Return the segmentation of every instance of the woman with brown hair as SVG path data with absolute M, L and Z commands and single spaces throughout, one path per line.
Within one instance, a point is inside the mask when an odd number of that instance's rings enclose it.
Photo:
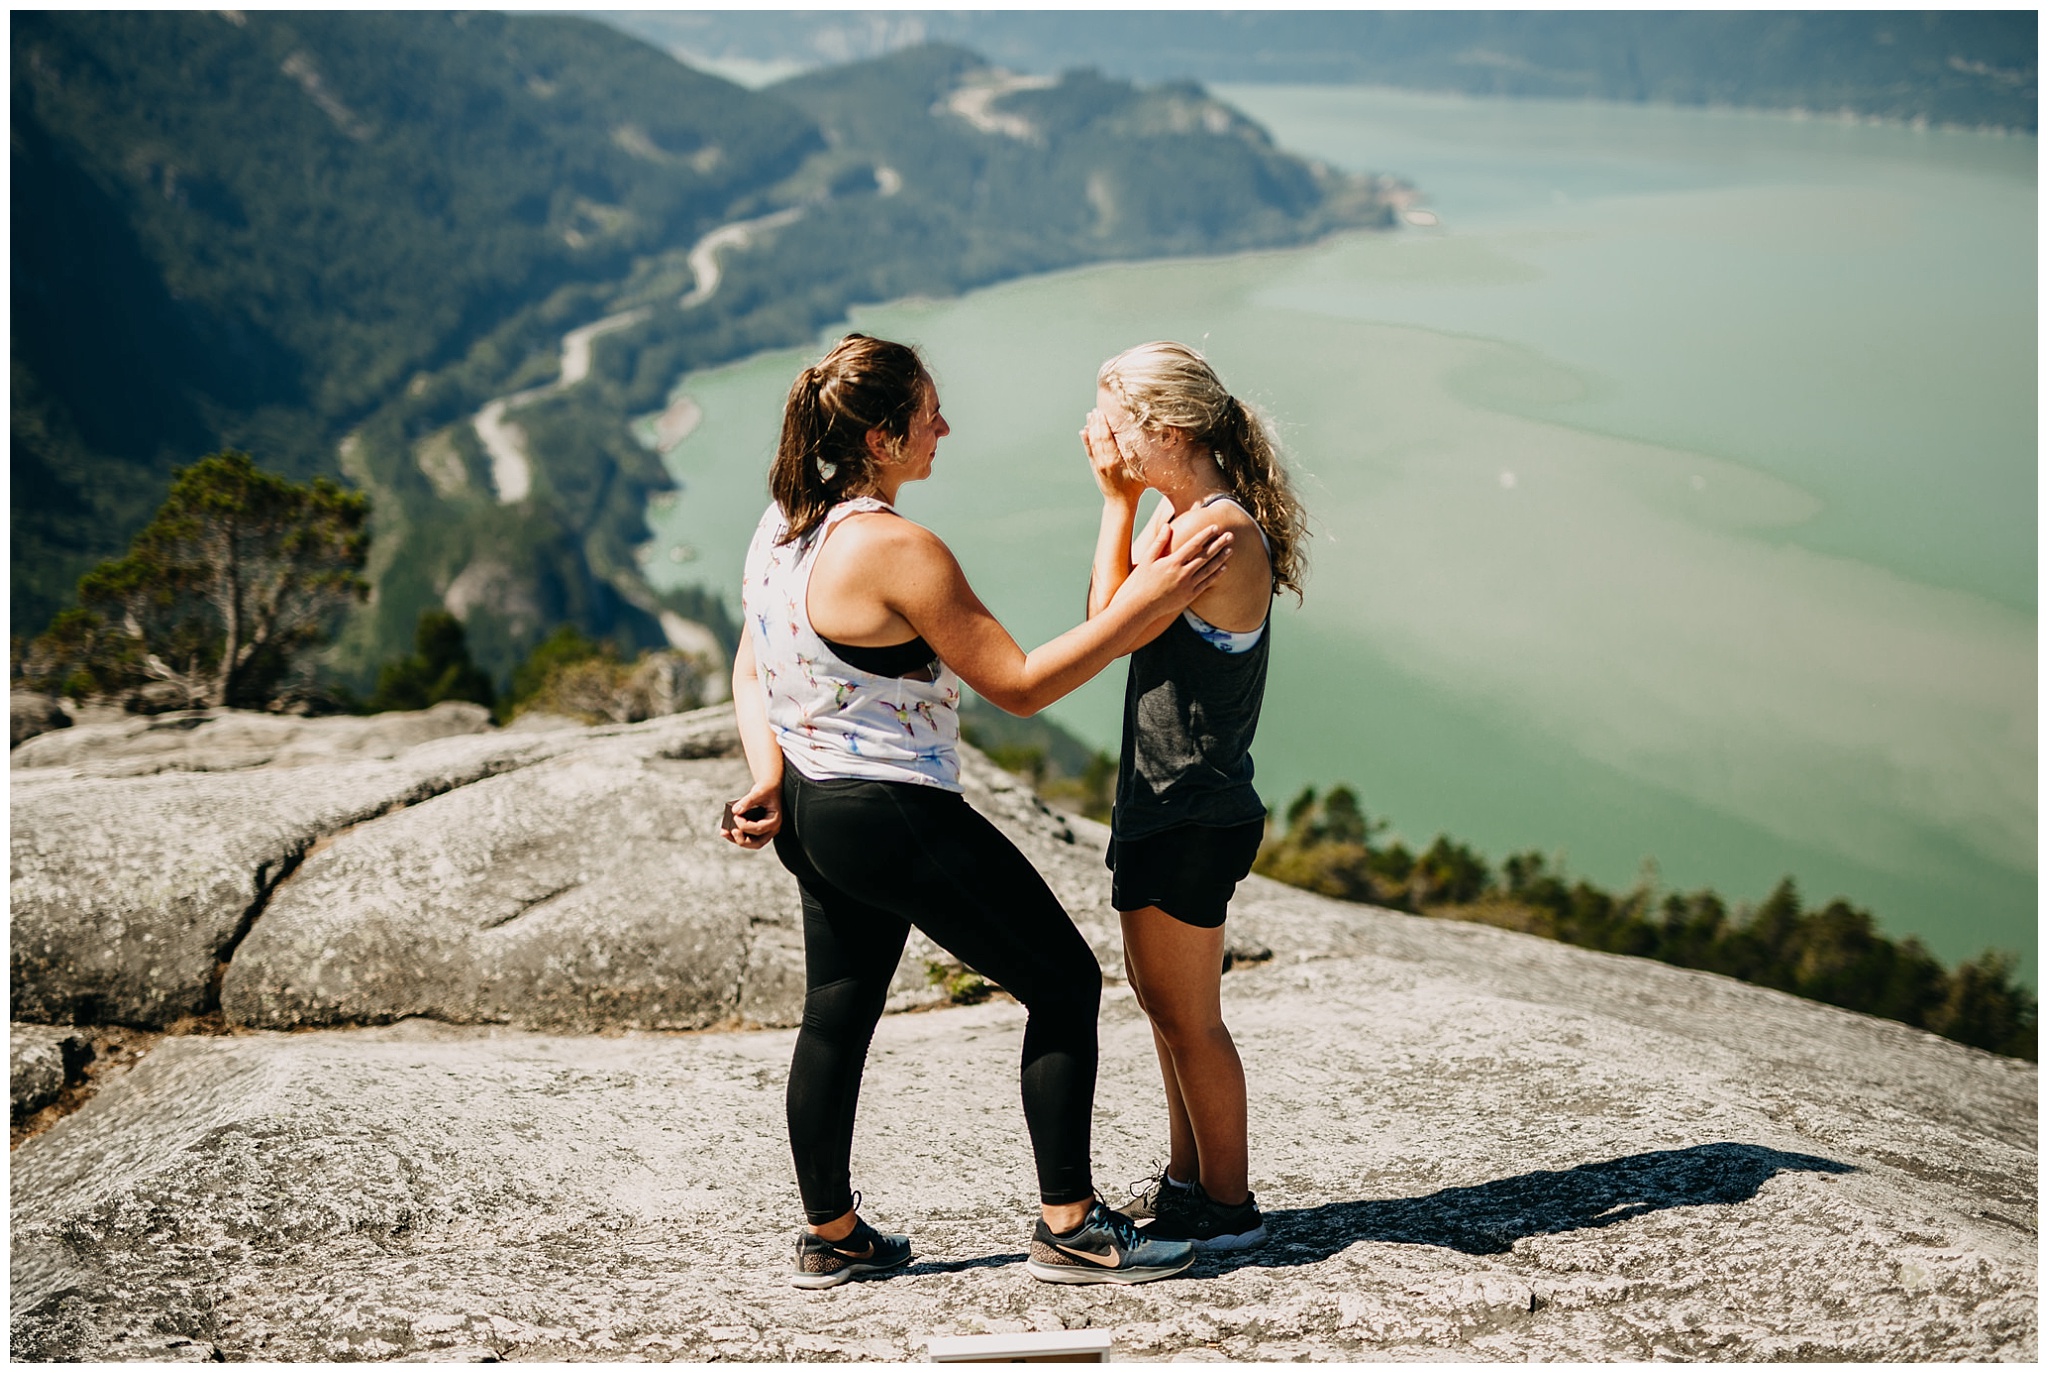
M 1282 588 L 1300 594 L 1306 521 L 1263 422 L 1228 390 L 1201 354 L 1181 344 L 1154 341 L 1106 361 L 1098 375 L 1097 405 L 1082 434 L 1104 502 L 1089 598 L 1089 614 L 1104 614 L 1161 547 L 1221 531 L 1236 533 L 1240 556 L 1131 656 L 1108 864 L 1114 872 L 1112 902 L 1122 917 L 1127 977 L 1151 1023 L 1165 1089 L 1169 1129 L 1169 1161 L 1129 1214 L 1150 1221 L 1149 1235 L 1186 1240 L 1203 1249 L 1244 1249 L 1265 1240 L 1264 1220 L 1248 1187 L 1246 1086 L 1241 1060 L 1220 1012 L 1220 987 L 1228 902 L 1258 853 L 1266 811 L 1252 784 L 1251 744 L 1261 711 L 1270 645 L 1270 605 Z M 1148 488 L 1163 498 L 1133 547 L 1137 505 Z
M 908 1239 L 880 1233 L 859 1218 L 848 1174 L 854 1118 L 867 1049 L 911 925 L 1026 1006 L 1020 1089 L 1038 1171 L 1041 1205 L 1026 1268 L 1051 1282 L 1137 1282 L 1171 1275 L 1193 1262 L 1192 1246 L 1146 1237 L 1096 1197 L 1089 1160 L 1101 972 L 1091 951 L 1039 874 L 996 827 L 966 804 L 958 778 L 959 682 L 1006 710 L 1028 716 L 1082 684 L 1186 607 L 1225 570 L 1231 539 L 1224 530 L 1147 546 L 1147 563 L 1087 622 L 1025 653 L 976 596 L 945 543 L 893 511 L 899 488 L 931 474 L 938 441 L 949 432 L 934 382 L 912 347 L 851 334 L 792 384 L 770 482 L 772 497 L 745 560 L 742 639 L 735 657 L 734 698 L 753 787 L 733 803 L 726 837 L 749 849 L 769 843 L 800 885 L 808 988 L 787 1089 L 788 1127 L 808 1225 L 798 1234 L 794 1284 L 820 1288 L 908 1261 Z

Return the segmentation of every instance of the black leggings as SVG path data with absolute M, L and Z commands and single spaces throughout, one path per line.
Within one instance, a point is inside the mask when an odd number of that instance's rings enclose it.
M 822 1225 L 851 1209 L 850 1151 L 865 1056 L 911 925 L 1017 999 L 1027 1007 L 1020 1085 L 1044 1203 L 1061 1204 L 1091 1199 L 1090 1132 L 1097 1063 L 1097 1025 L 1102 975 L 1094 955 L 1040 875 L 1006 837 L 957 793 L 917 784 L 845 779 L 815 781 L 785 767 L 782 828 L 773 843 L 778 857 L 799 881 L 804 917 L 807 993 L 788 1083 L 786 1114 L 800 1191 L 809 1222 Z

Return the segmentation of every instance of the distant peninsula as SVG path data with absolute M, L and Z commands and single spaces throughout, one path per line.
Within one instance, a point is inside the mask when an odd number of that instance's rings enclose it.
M 1061 10 L 839 11 L 798 15 L 778 11 L 602 12 L 604 20 L 690 58 L 721 60 L 736 69 L 788 71 L 936 41 L 963 44 L 1021 72 L 1050 72 L 1089 63 L 1114 76 L 1144 81 L 1179 78 L 1221 83 L 1360 84 L 1445 94 L 1769 110 L 1957 128 L 2033 133 L 2038 128 L 2037 14 L 2032 10 L 1497 10 L 1246 9 L 1233 11 L 1098 10 L 1084 16 Z

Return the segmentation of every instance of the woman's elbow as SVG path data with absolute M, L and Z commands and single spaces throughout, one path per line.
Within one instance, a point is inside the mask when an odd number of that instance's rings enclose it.
M 983 699 L 1009 714 L 1019 717 L 1031 717 L 1051 702 L 1044 698 L 1043 692 L 1022 684 L 1006 684 L 1001 686 L 991 686 L 980 690 Z

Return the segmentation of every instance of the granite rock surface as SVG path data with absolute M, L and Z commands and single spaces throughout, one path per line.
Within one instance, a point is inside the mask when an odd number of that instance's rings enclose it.
M 913 1234 L 919 1256 L 904 1273 L 814 1294 L 783 1284 L 795 1207 L 780 1096 L 802 984 L 795 890 L 776 860 L 713 840 L 716 811 L 742 777 L 729 707 L 635 725 L 464 733 L 293 765 L 292 745 L 91 752 L 12 772 L 15 1017 L 156 1026 L 219 1009 L 217 1034 L 174 1034 L 12 1157 L 12 1354 L 24 1359 L 917 1359 L 928 1336 L 1081 1327 L 1111 1330 L 1119 1359 L 2032 1359 L 2037 1351 L 2037 1067 L 1731 980 L 1490 929 L 1379 912 L 1251 879 L 1234 902 L 1224 1003 L 1252 1081 L 1253 1178 L 1274 1239 L 1251 1254 L 1206 1259 L 1186 1278 L 1129 1289 L 1042 1287 L 1021 1268 L 1035 1186 L 1014 1083 L 1023 1011 L 1008 1000 L 949 1007 L 924 974 L 945 955 L 914 938 L 892 1002 L 871 1054 L 854 1167 L 872 1220 Z M 1123 986 L 1100 827 L 1059 813 L 969 750 L 967 791 L 1046 876 L 1103 962 L 1107 988 L 1096 1120 L 1097 1183 L 1114 1198 L 1164 1157 L 1164 1118 L 1148 1029 Z
M 142 716 L 116 714 L 112 719 L 81 721 L 67 730 L 40 734 L 11 753 L 12 768 L 69 768 L 94 776 L 136 776 L 168 770 L 225 771 L 268 765 L 291 767 L 374 758 L 390 758 L 420 744 L 449 736 L 481 733 L 489 728 L 489 710 L 467 701 L 447 701 L 421 711 L 389 712 L 366 716 L 304 717 L 245 710 L 203 709 Z
M 16 1358 L 918 1359 L 929 1336 L 1081 1327 L 1111 1331 L 1118 1359 L 2012 1360 L 2037 1355 L 2036 1069 L 1888 1024 L 1727 981 L 1478 927 L 1428 922 L 1292 895 L 1265 910 L 1275 958 L 1225 979 L 1225 1005 L 1252 1082 L 1253 1181 L 1273 1235 L 1265 1248 L 1202 1260 L 1186 1277 L 1132 1288 L 1040 1286 L 1021 1266 L 1035 1188 L 1014 1083 L 1023 1012 L 1006 1001 L 884 1018 L 870 1056 L 854 1169 L 870 1218 L 912 1235 L 918 1254 L 905 1271 L 818 1294 L 783 1284 L 796 1205 L 781 1118 L 790 1030 L 560 1036 L 414 1020 L 377 1028 L 176 1038 L 13 1157 L 13 1351 Z M 1165 1129 L 1148 1030 L 1124 988 L 1106 993 L 1095 1136 L 1097 1182 L 1112 1194 L 1158 1165 Z
M 13 772 L 14 1015 L 25 1020 L 163 1026 L 218 1010 L 233 1024 L 270 1028 L 385 1023 L 408 1016 L 566 1031 L 795 1023 L 801 1011 L 802 937 L 795 885 L 770 853 L 744 854 L 714 836 L 722 801 L 746 789 L 729 707 L 588 730 L 565 721 L 477 734 L 475 708 L 441 708 L 322 735 L 317 759 L 298 721 L 233 713 L 184 721 L 78 725 L 44 766 L 24 746 Z M 1120 974 L 1120 938 L 1101 859 L 1106 829 L 1050 810 L 1025 784 L 968 750 L 963 773 L 969 797 L 1019 844 L 1062 899 L 1112 977 Z M 920 935 L 911 937 L 892 994 L 897 1010 L 946 999 L 934 982 L 959 966 Z M 1253 938 L 1234 940 L 1238 959 L 1266 956 Z
M 269 1028 L 381 1023 L 419 1014 L 444 1022 L 586 1032 L 621 1028 L 684 1029 L 723 1024 L 795 1025 L 801 1013 L 803 972 L 800 909 L 794 881 L 769 852 L 742 852 L 715 836 L 722 802 L 747 788 L 728 713 L 714 709 L 651 728 L 547 734 L 563 751 L 357 825 L 326 842 L 271 896 L 222 978 L 221 1009 L 232 1024 Z M 972 754 L 963 769 L 970 799 L 1000 824 L 1045 874 L 1111 971 L 1120 971 L 1119 937 L 1102 864 L 1103 827 L 1053 812 L 1019 781 Z M 891 992 L 895 1010 L 945 1000 L 931 973 L 958 969 L 945 952 L 913 933 Z
M 13 1023 L 9 1035 L 11 1102 L 12 1117 L 18 1121 L 54 1100 L 77 1076 L 90 1056 L 90 1046 L 84 1034 L 68 1027 Z
M 18 690 L 10 692 L 10 748 L 15 747 L 36 736 L 71 725 L 73 721 L 56 698 L 39 693 Z
M 745 763 L 733 760 L 667 760 L 619 742 L 610 748 L 584 749 L 445 793 L 337 836 L 280 887 L 229 967 L 222 988 L 222 1010 L 236 1024 L 270 1027 L 383 1022 L 418 1014 L 453 1023 L 496 1023 L 584 1031 L 614 1027 L 697 1028 L 742 1015 L 791 1023 L 802 985 L 790 983 L 775 933 L 795 929 L 796 891 L 780 865 L 719 841 L 714 828 L 723 800 L 746 789 Z
M 607 731 L 474 733 L 466 731 L 415 743 L 387 759 L 371 735 L 371 755 L 305 766 L 279 766 L 275 759 L 225 770 L 186 767 L 120 752 L 82 755 L 62 766 L 28 766 L 17 749 L 10 779 L 12 1013 L 15 1019 L 47 1023 L 107 1023 L 161 1028 L 217 1008 L 219 978 L 276 887 L 316 845 L 368 820 L 605 739 Z M 688 740 L 709 731 L 725 748 L 732 730 L 714 711 L 632 727 Z M 120 770 L 147 764 L 142 776 Z

